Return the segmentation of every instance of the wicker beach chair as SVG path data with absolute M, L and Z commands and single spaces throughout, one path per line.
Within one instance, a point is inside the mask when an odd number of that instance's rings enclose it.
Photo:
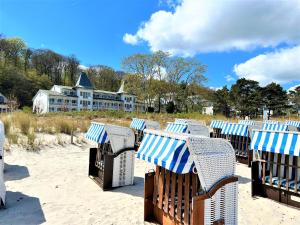
M 0 207 L 4 206 L 5 205 L 6 189 L 5 187 L 3 174 L 4 168 L 4 149 L 3 149 L 5 137 L 4 130 L 4 126 L 1 120 L 0 123 Z
M 226 138 L 225 139 L 229 140 L 235 150 L 237 161 L 246 164 L 250 167 L 251 166 L 252 156 L 252 152 L 249 148 L 251 137 L 249 132 L 249 128 L 251 125 L 246 124 L 230 123 L 226 123 L 223 127 L 221 131 L 221 135 Z
M 145 174 L 144 216 L 144 220 L 149 222 L 154 221 L 164 225 L 187 224 L 191 225 L 222 224 L 234 225 L 237 224 L 237 202 L 238 180 L 235 174 L 235 155 L 232 147 L 227 141 L 220 139 L 215 139 L 187 134 L 179 134 L 167 132 L 150 130 L 144 130 L 145 135 L 138 150 L 137 157 L 148 162 L 156 165 L 156 170 Z
M 290 121 L 286 121 L 285 124 L 288 125 L 288 130 L 291 131 L 299 131 L 300 133 L 300 121 L 294 121 L 288 120 Z
M 218 138 L 222 137 L 221 133 L 223 126 L 227 123 L 226 121 L 218 120 L 212 120 L 210 124 L 210 126 L 213 130 L 213 132 L 212 137 L 217 138 Z
M 160 129 L 160 125 L 158 122 L 154 121 L 141 119 L 135 118 L 134 117 L 130 125 L 130 127 L 134 130 L 135 136 L 135 147 L 137 151 L 137 147 L 138 148 L 143 137 L 143 130 L 146 129 L 153 129 L 158 130 Z
M 89 140 L 97 144 L 97 148 L 90 148 L 89 167 L 89 176 L 104 190 L 108 190 L 112 188 L 133 184 L 134 174 L 134 159 L 135 155 L 134 146 L 134 133 L 130 128 L 112 125 L 108 125 L 94 122 L 92 122 L 90 127 L 85 136 Z
M 253 138 L 251 142 L 251 149 L 255 152 L 252 164 L 252 196 L 259 195 L 300 208 L 300 132 L 282 131 L 273 131 L 253 130 Z
M 196 135 L 200 135 L 208 137 L 210 136 L 209 128 L 204 125 L 203 125 L 200 123 L 188 121 L 184 121 L 186 122 L 168 122 L 167 126 L 165 129 L 166 132 L 179 133 L 184 133 Z

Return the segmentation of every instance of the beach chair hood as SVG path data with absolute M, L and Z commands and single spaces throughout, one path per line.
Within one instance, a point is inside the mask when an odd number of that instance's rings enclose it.
M 92 122 L 90 127 L 85 135 L 86 138 L 91 141 L 99 144 L 110 143 L 113 153 L 117 154 L 123 149 L 130 148 L 134 148 L 134 135 L 133 131 L 129 128 L 120 126 L 101 124 L 103 123 Z
M 228 135 L 234 135 L 239 136 L 248 137 L 248 131 L 249 125 L 247 124 L 228 123 L 227 123 L 225 123 L 222 129 L 221 134 Z
M 195 135 L 201 135 L 209 138 L 210 134 L 208 127 L 199 123 L 183 122 L 170 122 L 167 124 L 167 128 L 166 126 L 165 131 L 169 132 L 178 133 L 187 133 Z
M 150 120 L 139 119 L 137 118 L 133 118 L 133 119 L 130 125 L 130 128 L 132 128 L 136 130 L 142 131 L 147 128 L 148 129 L 158 129 L 156 130 L 160 129 L 160 126 L 158 122 Z
M 145 129 L 145 134 L 137 154 L 138 158 L 162 167 L 178 174 L 182 174 L 194 172 L 196 168 L 199 179 L 204 190 L 208 190 L 218 181 L 224 178 L 234 175 L 235 171 L 235 153 L 231 145 L 226 141 L 222 139 L 212 139 L 202 136 L 198 136 L 187 134 L 179 134 L 167 132 L 151 130 Z
M 255 151 L 262 151 L 281 154 L 293 156 L 300 156 L 300 133 L 298 132 L 291 132 L 264 130 L 254 130 L 253 133 L 253 138 L 250 144 L 250 148 Z

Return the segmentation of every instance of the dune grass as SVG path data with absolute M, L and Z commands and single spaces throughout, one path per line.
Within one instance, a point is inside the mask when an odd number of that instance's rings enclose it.
M 87 131 L 91 121 L 95 121 L 124 126 L 129 126 L 133 117 L 154 120 L 159 122 L 162 129 L 166 126 L 167 122 L 174 121 L 175 118 L 184 118 L 205 121 L 208 126 L 212 119 L 224 120 L 233 122 L 237 122 L 238 119 L 234 118 L 229 119 L 221 115 L 210 116 L 201 114 L 196 112 L 192 113 L 179 113 L 175 114 L 159 113 L 129 113 L 121 111 L 91 111 L 69 112 L 50 113 L 42 115 L 34 114 L 27 110 L 26 111 L 22 111 L 4 114 L 0 114 L 0 119 L 4 122 L 6 138 L 10 144 L 20 144 L 18 136 L 22 136 L 27 138 L 27 144 L 29 147 L 35 147 L 35 139 L 37 133 L 41 133 L 54 134 L 58 135 L 62 133 L 70 135 L 70 134 L 83 133 Z M 293 116 L 291 117 L 284 117 L 272 118 L 272 120 L 276 120 L 283 121 L 288 119 L 299 120 L 298 116 Z

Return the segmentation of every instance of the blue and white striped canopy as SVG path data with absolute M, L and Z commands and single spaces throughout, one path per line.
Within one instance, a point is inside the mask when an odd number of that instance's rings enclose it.
M 263 123 L 274 124 L 279 124 L 280 122 L 279 121 L 269 120 L 264 120 Z
M 105 130 L 105 125 L 100 123 L 92 122 L 90 127 L 85 135 L 86 138 L 94 142 L 102 144 L 107 143 L 109 140 L 107 133 Z
M 133 118 L 133 119 L 130 125 L 130 128 L 134 128 L 133 129 L 142 131 L 146 128 L 146 124 L 144 119 Z
M 253 133 L 253 137 L 250 146 L 251 149 L 257 151 L 263 151 L 268 152 L 277 153 L 294 156 L 300 156 L 300 133 L 298 132 L 286 132 L 270 131 L 254 130 Z
M 210 126 L 212 128 L 217 128 L 222 129 L 222 128 L 226 122 L 221 120 L 212 120 Z
M 168 123 L 167 128 L 166 126 L 165 131 L 177 133 L 186 133 L 187 131 L 188 125 L 184 123 L 177 123 L 173 122 L 175 123 Z
M 252 120 L 239 120 L 238 123 L 241 124 L 250 125 L 254 125 L 254 121 Z
M 284 124 L 276 123 L 264 123 L 263 126 L 263 130 L 279 131 L 287 131 L 288 129 L 288 125 Z
M 138 158 L 162 167 L 173 172 L 180 174 L 188 173 L 192 171 L 194 166 L 194 163 L 191 156 L 185 140 L 181 139 L 177 139 L 169 136 L 163 133 L 159 135 L 150 133 L 146 133 L 142 141 L 137 153 Z
M 284 124 L 288 125 L 293 126 L 299 128 L 300 128 L 300 121 L 286 121 L 287 122 Z
M 221 133 L 221 134 L 230 135 L 234 135 L 248 137 L 248 125 L 244 124 L 230 123 L 225 123 L 223 127 Z

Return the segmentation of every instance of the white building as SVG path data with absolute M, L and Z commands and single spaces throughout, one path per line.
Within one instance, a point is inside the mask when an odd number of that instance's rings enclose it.
M 136 96 L 129 94 L 124 91 L 124 82 L 122 82 L 121 86 L 118 92 L 112 92 L 100 90 L 94 90 L 90 80 L 83 71 L 80 75 L 76 84 L 74 87 L 68 86 L 55 85 L 49 90 L 39 90 L 33 98 L 33 111 L 37 113 L 57 112 L 62 111 L 70 111 L 93 110 L 123 110 L 129 112 L 135 111 L 144 112 L 145 110 L 145 104 L 136 102 Z

